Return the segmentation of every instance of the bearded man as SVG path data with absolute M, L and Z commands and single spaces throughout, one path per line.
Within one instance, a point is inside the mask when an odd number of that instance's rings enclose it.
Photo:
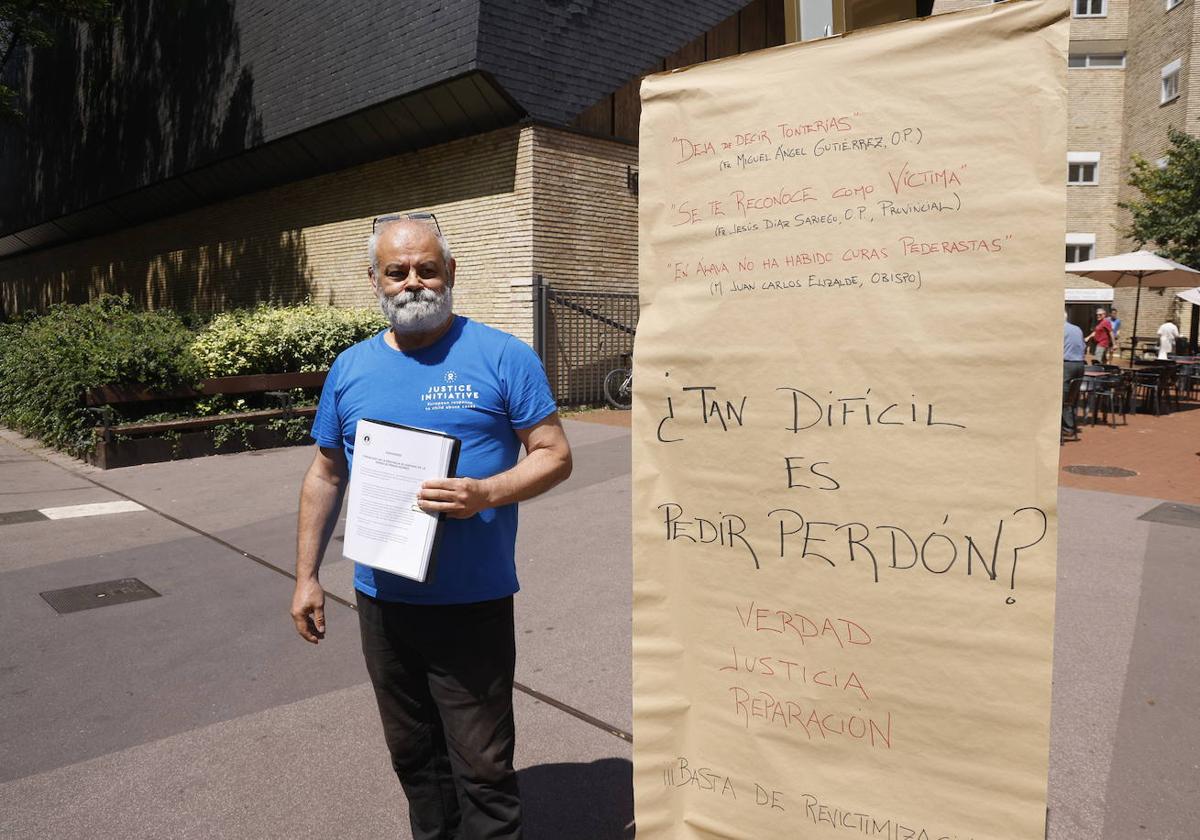
M 352 468 L 356 421 L 366 418 L 442 431 L 462 440 L 456 477 L 424 483 L 417 497 L 423 511 L 446 514 L 435 580 L 422 584 L 356 563 L 355 583 L 362 648 L 375 693 L 392 764 L 407 797 L 413 840 L 521 837 L 521 812 L 513 761 L 514 735 L 512 696 L 515 660 L 513 597 L 518 588 L 514 558 L 518 503 L 544 492 L 571 474 L 571 454 L 541 362 L 529 347 L 512 336 L 453 313 L 455 262 L 445 239 L 428 213 L 377 218 L 368 245 L 368 277 L 391 327 L 341 353 L 329 370 L 312 431 L 318 447 L 301 489 L 295 585 L 291 614 L 300 635 L 314 645 L 326 636 L 325 595 L 317 577 Z

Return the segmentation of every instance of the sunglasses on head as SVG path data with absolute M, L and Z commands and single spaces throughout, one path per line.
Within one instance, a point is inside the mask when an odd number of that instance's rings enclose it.
M 397 213 L 385 215 L 377 217 L 373 220 L 372 233 L 376 233 L 380 224 L 384 224 L 395 221 L 406 220 L 417 221 L 427 223 L 431 223 L 440 235 L 441 231 L 435 215 L 430 212 L 413 212 L 409 213 Z

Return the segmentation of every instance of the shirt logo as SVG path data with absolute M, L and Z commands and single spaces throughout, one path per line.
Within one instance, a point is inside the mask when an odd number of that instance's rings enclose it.
M 457 381 L 458 375 L 452 371 L 448 371 L 442 376 L 448 384 L 429 386 L 426 392 L 420 398 L 426 411 L 454 409 L 472 409 L 477 407 L 477 402 L 480 398 L 480 394 L 471 383 L 461 383 Z

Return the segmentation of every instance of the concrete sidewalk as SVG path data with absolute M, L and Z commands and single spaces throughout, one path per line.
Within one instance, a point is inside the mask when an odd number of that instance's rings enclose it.
M 0 838 L 280 838 L 319 833 L 345 838 L 407 837 L 403 799 L 388 764 L 349 606 L 329 603 L 327 640 L 315 649 L 297 638 L 289 618 L 296 495 L 311 453 L 302 447 L 99 472 L 6 433 L 0 444 L 0 678 Z M 1060 494 L 1061 539 L 1050 804 L 1050 838 L 1191 840 L 1200 814 L 1200 731 L 1192 720 L 1200 702 L 1200 561 L 1193 519 L 1176 510 L 1171 523 L 1139 520 L 1158 500 L 1065 489 Z M 566 421 L 577 459 L 571 481 L 523 507 L 518 560 L 523 589 L 517 600 L 519 765 L 531 840 L 626 838 L 631 820 L 629 431 L 619 427 Z M 127 577 L 140 578 L 162 597 L 59 615 L 38 594 L 44 591 Z M 143 509 L 55 519 L 30 511 L 121 501 L 138 502 Z M 330 594 L 352 600 L 350 571 L 334 545 L 322 577 Z

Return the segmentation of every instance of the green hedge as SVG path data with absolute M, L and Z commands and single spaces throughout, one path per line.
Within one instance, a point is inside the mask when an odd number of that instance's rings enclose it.
M 128 297 L 104 296 L 86 305 L 55 305 L 45 315 L 21 324 L 7 325 L 0 340 L 0 418 L 4 424 L 73 454 L 81 454 L 92 447 L 90 428 L 96 420 L 81 404 L 86 389 L 108 383 L 139 382 L 155 388 L 173 388 L 200 379 L 200 367 L 189 349 L 194 337 L 173 311 L 137 311 Z
M 193 332 L 182 317 L 170 311 L 141 312 L 128 296 L 103 296 L 85 305 L 55 305 L 44 315 L 13 324 L 0 325 L 0 422 L 77 456 L 92 448 L 96 417 L 83 407 L 83 394 L 90 388 L 108 384 L 139 383 L 155 389 L 171 389 L 210 377 L 326 369 L 341 350 L 379 331 L 385 324 L 376 310 L 347 310 L 309 305 L 259 308 L 219 314 Z M 121 411 L 121 420 L 145 416 L 184 416 L 247 407 L 246 402 L 215 398 L 186 403 L 149 403 Z
M 191 347 L 208 378 L 258 373 L 308 372 L 326 369 L 343 349 L 378 332 L 385 325 L 380 311 L 339 309 L 308 304 L 284 308 L 261 306 L 254 309 L 227 312 L 214 317 L 197 336 Z

